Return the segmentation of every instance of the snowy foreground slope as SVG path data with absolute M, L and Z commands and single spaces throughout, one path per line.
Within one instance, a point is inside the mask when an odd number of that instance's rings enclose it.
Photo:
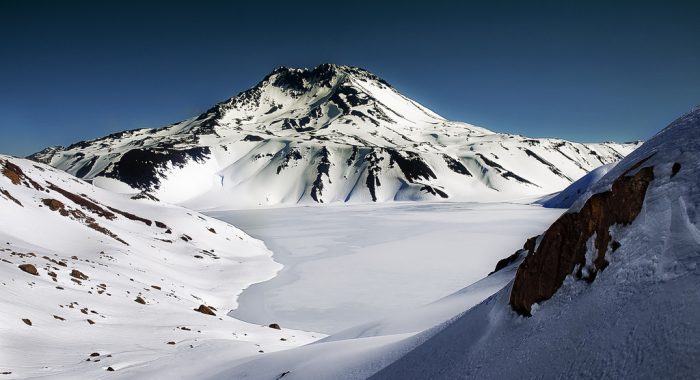
M 560 190 L 598 166 L 616 162 L 634 149 L 639 144 L 580 144 L 557 139 L 538 139 L 494 132 L 465 123 L 449 121 L 402 95 L 382 79 L 362 69 L 327 64 L 311 69 L 278 68 L 255 86 L 195 117 L 163 128 L 126 131 L 65 147 L 53 147 L 32 155 L 32 159 L 49 164 L 108 189 L 127 193 L 145 191 L 163 200 L 201 210 L 243 208 L 282 204 L 305 204 L 340 202 L 380 202 L 396 200 L 449 200 L 470 201 L 497 200 L 546 195 Z
M 235 363 L 215 374 L 210 371 L 205 378 L 220 379 L 453 379 L 466 378 L 489 379 L 518 378 L 696 378 L 700 370 L 700 325 L 700 295 L 698 265 L 700 258 L 700 190 L 697 185 L 700 174 L 700 109 L 680 118 L 613 168 L 589 189 L 585 187 L 581 198 L 539 238 L 527 240 L 524 249 L 498 265 L 502 269 L 457 293 L 416 310 L 408 310 L 401 316 L 363 325 L 334 334 L 313 344 Z
M 699 109 L 678 119 L 611 170 L 544 234 L 538 245 L 520 266 L 513 282 L 483 303 L 473 308 L 408 354 L 377 374 L 374 378 L 504 378 L 573 376 L 591 378 L 696 378 L 700 370 L 700 287 L 700 189 L 697 185 L 700 178 L 700 113 Z
M 236 307 L 236 297 L 248 285 L 272 278 L 280 268 L 263 244 L 228 224 L 179 207 L 167 205 L 147 199 L 134 199 L 97 188 L 49 166 L 7 156 L 0 156 L 0 323 L 0 371 L 3 379 L 43 377 L 74 378 L 94 378 L 137 373 L 162 357 L 175 358 L 189 352 L 209 352 L 210 362 L 221 356 L 227 361 L 305 344 L 323 336 L 250 324 L 226 316 L 227 312 Z M 189 367 L 180 367 L 179 374 L 186 377 Z

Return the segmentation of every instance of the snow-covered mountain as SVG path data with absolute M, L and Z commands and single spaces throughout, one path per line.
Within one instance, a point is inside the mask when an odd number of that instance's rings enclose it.
M 190 350 L 215 348 L 227 360 L 293 347 L 318 339 L 307 333 L 250 324 L 226 316 L 227 312 L 236 307 L 238 294 L 249 285 L 269 279 L 281 268 L 263 244 L 230 225 L 183 208 L 164 204 L 147 198 L 135 199 L 98 188 L 52 167 L 27 160 L 0 155 L 0 326 L 0 372 L 3 378 L 53 377 L 62 378 L 99 378 L 112 371 L 116 374 L 125 367 L 136 368 L 163 357 L 176 357 Z
M 700 351 L 700 287 L 700 187 L 700 109 L 681 117 L 590 185 L 580 186 L 581 194 L 575 204 L 542 235 L 528 239 L 523 248 L 500 262 L 495 273 L 450 296 L 393 318 L 365 324 L 330 336 L 314 344 L 275 353 L 233 365 L 208 379 L 248 378 L 323 379 L 431 379 L 602 378 L 663 378 L 684 379 L 697 378 L 700 368 L 697 358 Z
M 218 104 L 199 116 L 160 129 L 142 129 L 123 132 L 65 147 L 52 147 L 29 157 L 93 182 L 97 186 L 125 193 L 145 192 L 160 199 L 199 209 L 250 207 L 279 204 L 388 201 L 398 200 L 489 200 L 546 194 L 558 191 L 598 166 L 615 162 L 631 152 L 639 144 L 580 144 L 557 139 L 536 139 L 494 132 L 465 123 L 449 121 L 402 95 L 382 79 L 362 69 L 326 64 L 310 69 L 278 68 L 254 87 Z

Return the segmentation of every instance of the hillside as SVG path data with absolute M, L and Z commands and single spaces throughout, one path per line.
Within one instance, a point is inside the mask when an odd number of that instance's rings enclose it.
M 505 378 L 569 376 L 591 378 L 694 378 L 700 370 L 696 357 L 700 352 L 700 329 L 696 322 L 700 317 L 700 291 L 698 287 L 700 252 L 700 191 L 697 186 L 700 170 L 700 108 L 678 119 L 609 171 L 537 240 L 509 285 L 443 328 L 411 352 L 378 373 L 372 378 Z
M 296 346 L 315 340 L 312 334 L 249 324 L 226 316 L 227 312 L 236 307 L 238 294 L 249 285 L 272 278 L 280 268 L 262 242 L 253 239 L 231 225 L 179 207 L 167 205 L 146 198 L 134 199 L 100 189 L 56 169 L 27 160 L 0 155 L 0 332 L 0 370 L 3 379 L 51 376 L 62 378 L 97 378 L 128 367 L 134 370 L 162 357 L 175 357 L 189 350 L 203 350 L 213 347 L 228 360 Z

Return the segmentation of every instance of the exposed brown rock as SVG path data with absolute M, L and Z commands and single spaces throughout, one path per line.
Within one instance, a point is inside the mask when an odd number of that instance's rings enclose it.
M 63 210 L 65 207 L 63 203 L 55 199 L 44 199 L 43 198 L 42 203 L 51 209 L 52 211 Z
M 19 269 L 20 269 L 25 272 L 33 275 L 38 276 L 39 274 L 35 266 L 31 264 L 21 264 L 23 265 L 19 265 Z
M 95 322 L 90 319 L 87 319 L 87 322 L 91 325 L 95 324 Z
M 18 185 L 23 184 L 27 187 L 33 187 L 37 190 L 43 191 L 44 188 L 25 174 L 20 167 L 8 161 L 0 160 L 0 163 L 3 167 L 2 174 L 10 180 L 14 185 Z
M 214 228 L 208 228 L 208 230 L 212 233 L 216 234 L 216 232 Z
M 59 316 L 53 315 L 53 318 L 58 320 L 65 321 L 65 318 Z
M 609 228 L 617 224 L 627 225 L 633 222 L 641 210 L 648 186 L 654 177 L 653 167 L 644 167 L 633 176 L 621 176 L 614 182 L 610 191 L 593 195 L 578 212 L 564 214 L 546 231 L 535 253 L 528 255 L 518 269 L 510 297 L 511 307 L 520 314 L 530 316 L 532 304 L 549 299 L 560 287 L 567 276 L 573 274 L 576 278 L 593 281 L 598 271 L 608 266 L 605 254 L 612 240 Z M 586 267 L 586 243 L 595 234 L 594 246 L 597 252 L 591 267 Z
M 12 201 L 18 205 L 23 207 L 22 203 L 11 195 L 8 191 L 2 188 L 0 188 L 0 194 L 4 195 L 6 198 Z
M 57 211 L 63 216 L 69 217 L 78 221 L 90 228 L 96 231 L 106 235 L 128 246 L 129 244 L 118 236 L 99 224 L 95 219 L 87 215 L 78 209 L 73 209 L 68 207 L 60 201 L 53 199 L 43 199 L 42 203 L 48 207 L 53 211 Z M 113 217 L 115 215 L 110 213 Z M 109 217 L 105 216 L 109 219 Z
M 108 209 L 113 212 L 121 215 L 131 220 L 138 221 L 139 221 L 147 225 L 147 226 L 151 226 L 152 222 L 149 220 L 130 213 L 111 207 L 107 206 Z
M 146 304 L 146 302 L 141 296 L 137 296 L 134 301 L 141 304 Z
M 281 330 L 281 329 L 280 325 L 276 323 L 273 323 L 268 326 L 268 327 L 274 329 Z
M 111 367 L 107 367 L 106 370 L 106 371 L 110 371 L 111 372 L 115 370 L 110 366 Z
M 75 269 L 73 269 L 70 274 L 71 277 L 82 280 L 87 280 L 89 277 L 80 271 Z
M 49 183 L 49 189 L 50 189 L 59 193 L 76 204 L 87 210 L 92 212 L 99 216 L 112 220 L 116 218 L 114 214 L 104 209 L 98 205 L 94 202 L 80 195 L 72 193 L 61 188 L 57 186 L 52 183 Z
M 23 317 L 22 321 L 29 326 L 32 326 L 32 323 L 30 319 L 24 318 Z
M 196 309 L 193 309 L 196 311 L 205 314 L 209 315 L 216 316 L 215 312 L 209 307 L 203 304 Z

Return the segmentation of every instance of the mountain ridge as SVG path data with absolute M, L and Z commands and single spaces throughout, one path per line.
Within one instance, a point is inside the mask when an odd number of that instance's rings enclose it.
M 50 164 L 107 189 L 130 193 L 145 192 L 170 202 L 184 204 L 200 209 L 270 206 L 281 204 L 308 204 L 342 202 L 376 202 L 410 200 L 495 200 L 537 196 L 558 191 L 597 166 L 617 162 L 639 144 L 581 144 L 559 139 L 532 139 L 522 136 L 494 132 L 466 123 L 450 121 L 404 96 L 381 78 L 363 69 L 325 63 L 313 69 L 277 68 L 253 87 L 217 104 L 202 114 L 162 128 L 129 130 L 63 147 L 51 147 L 29 157 L 34 160 Z

